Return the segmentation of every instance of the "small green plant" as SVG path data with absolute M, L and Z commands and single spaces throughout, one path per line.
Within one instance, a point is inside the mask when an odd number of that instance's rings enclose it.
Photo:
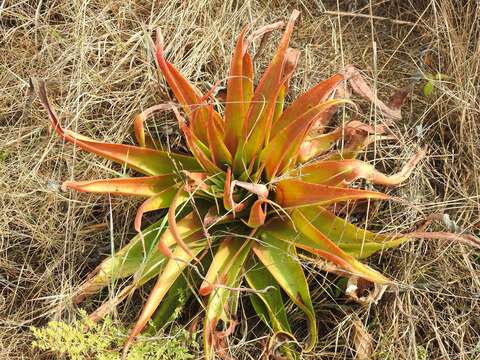
M 424 149 L 418 151 L 397 174 L 389 176 L 378 171 L 370 164 L 356 159 L 357 155 L 377 138 L 378 132 L 366 124 L 353 121 L 330 132 L 324 132 L 337 107 L 349 103 L 340 88 L 348 79 L 356 92 L 372 99 L 373 92 L 358 79 L 359 74 L 345 71 L 334 75 L 313 87 L 285 107 L 285 96 L 301 52 L 288 47 L 298 11 L 294 11 L 272 60 L 255 87 L 253 60 L 248 51 L 252 38 L 246 36 L 246 28 L 239 36 L 232 56 L 227 84 L 226 102 L 222 103 L 215 99 L 213 89 L 204 94 L 187 80 L 165 57 L 163 37 L 158 31 L 155 46 L 157 64 L 178 102 L 153 106 L 137 116 L 134 125 L 138 146 L 101 142 L 63 129 L 48 99 L 44 82 L 40 82 L 40 98 L 47 111 L 54 129 L 63 140 L 141 173 L 139 177 L 66 182 L 64 187 L 84 192 L 139 196 L 146 199 L 138 210 L 134 223 L 138 235 L 125 247 L 103 262 L 76 293 L 75 302 L 79 303 L 87 296 L 121 278 L 133 277 L 133 282 L 120 292 L 119 302 L 135 289 L 157 276 L 157 281 L 125 344 L 124 355 L 157 310 L 162 320 L 177 305 L 177 290 L 188 288 L 183 276 L 192 269 L 199 275 L 191 288 L 197 289 L 204 308 L 203 336 L 206 359 L 226 350 L 228 337 L 235 330 L 238 305 L 243 283 L 248 284 L 254 309 L 275 333 L 294 339 L 285 306 L 285 299 L 292 301 L 307 317 L 309 337 L 304 349 L 311 352 L 317 342 L 317 322 L 307 280 L 299 255 L 326 262 L 325 270 L 349 277 L 345 292 L 353 296 L 363 282 L 383 289 L 394 282 L 359 260 L 380 251 L 397 246 L 414 237 L 443 237 L 440 233 L 419 233 L 378 235 L 349 223 L 338 212 L 338 203 L 377 200 L 396 200 L 387 194 L 351 186 L 362 179 L 381 186 L 395 186 L 406 180 L 426 153 Z M 153 112 L 169 109 L 174 112 L 185 141 L 188 153 L 172 152 L 145 134 L 144 122 Z M 168 208 L 165 217 L 146 229 L 141 228 L 143 213 Z M 399 119 L 399 107 L 393 110 L 377 100 L 373 100 L 386 115 Z M 477 240 L 470 238 L 463 241 L 477 245 Z
M 4 150 L 0 150 L 0 163 L 5 162 L 5 160 L 6 160 L 8 156 L 8 152 Z
M 118 350 L 123 346 L 128 330 L 115 324 L 108 315 L 102 323 L 94 323 L 83 310 L 79 319 L 69 324 L 58 321 L 51 321 L 45 328 L 30 328 L 36 339 L 32 342 L 32 347 L 68 355 L 70 359 L 75 360 L 93 359 L 100 360 L 119 360 L 120 356 Z M 187 360 L 193 358 L 186 345 L 188 334 L 184 329 L 177 329 L 175 336 L 162 336 L 157 339 L 141 339 L 132 346 L 125 360 Z M 194 341 L 191 346 L 196 347 L 197 345 Z
M 423 95 L 427 97 L 431 95 L 434 89 L 434 87 L 435 83 L 449 78 L 447 75 L 439 73 L 435 73 L 437 74 L 426 74 L 424 77 L 426 81 L 425 85 L 423 87 Z
M 425 346 L 421 345 L 417 345 L 416 352 L 417 352 L 417 356 L 418 360 L 428 360 L 428 351 Z

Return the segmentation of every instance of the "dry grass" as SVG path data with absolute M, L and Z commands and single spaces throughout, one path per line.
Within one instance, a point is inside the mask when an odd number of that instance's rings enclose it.
M 154 28 L 160 25 L 166 38 L 168 56 L 186 75 L 204 89 L 225 76 L 235 35 L 246 22 L 257 26 L 286 18 L 293 8 L 302 10 L 302 19 L 293 36 L 293 46 L 302 50 L 302 59 L 291 89 L 297 94 L 351 62 L 366 73 L 380 94 L 391 94 L 394 88 L 407 84 L 419 72 L 438 71 L 449 76 L 429 98 L 421 97 L 419 85 L 404 109 L 404 119 L 394 126 L 401 138 L 399 143 L 377 144 L 368 157 L 391 171 L 420 144 L 429 145 L 429 157 L 399 192 L 416 207 L 391 206 L 373 210 L 368 220 L 373 227 L 400 230 L 409 228 L 429 213 L 445 212 L 465 231 L 478 231 L 480 203 L 480 129 L 478 125 L 480 102 L 480 10 L 478 1 L 433 0 L 415 1 L 251 1 L 149 1 L 145 0 L 45 1 L 0 1 L 0 86 L 2 90 L 0 105 L 0 359 L 41 358 L 41 354 L 31 350 L 28 326 L 75 315 L 68 302 L 73 290 L 114 244 L 116 249 L 132 235 L 133 201 L 64 193 L 58 187 L 64 180 L 101 177 L 124 171 L 97 158 L 65 146 L 49 133 L 46 115 L 28 91 L 28 77 L 47 78 L 50 93 L 66 127 L 103 140 L 130 142 L 132 117 L 143 108 L 168 99 L 164 86 L 159 87 L 151 54 L 147 50 L 147 40 Z M 323 337 L 311 359 L 343 359 L 352 357 L 352 324 L 357 313 L 376 340 L 375 351 L 379 359 L 480 359 L 480 301 L 479 260 L 472 250 L 459 245 L 430 240 L 413 242 L 369 261 L 372 265 L 384 269 L 400 286 L 399 294 L 389 293 L 376 308 L 362 309 L 325 295 L 322 288 L 330 286 L 329 280 L 307 263 Z M 173 120 L 165 117 L 153 129 L 164 141 L 177 142 Z M 259 344 L 239 342 L 233 350 L 236 358 L 252 358 L 248 353 Z M 423 65 L 419 51 L 429 48 L 430 70 Z M 384 19 L 343 15 L 337 16 L 334 11 L 375 15 Z M 370 121 L 382 122 L 381 118 L 370 116 Z M 300 321 L 297 332 L 303 332 Z

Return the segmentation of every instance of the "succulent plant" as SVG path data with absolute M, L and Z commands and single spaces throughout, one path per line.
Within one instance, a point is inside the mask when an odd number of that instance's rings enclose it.
M 220 103 L 211 91 L 204 95 L 193 85 L 165 58 L 163 37 L 157 32 L 155 48 L 158 67 L 178 102 L 153 106 L 137 116 L 133 125 L 139 146 L 100 142 L 63 129 L 47 98 L 44 81 L 40 81 L 40 98 L 58 135 L 77 147 L 118 163 L 144 175 L 138 177 L 65 182 L 65 187 L 84 192 L 134 196 L 146 198 L 139 208 L 134 223 L 138 235 L 122 249 L 103 261 L 76 293 L 75 299 L 77 303 L 115 280 L 132 277 L 131 283 L 93 314 L 91 318 L 99 318 L 138 287 L 156 277 L 156 283 L 128 339 L 124 353 L 154 315 L 157 323 L 165 322 L 171 309 L 175 308 L 177 289 L 196 288 L 204 304 L 203 325 L 205 353 L 208 359 L 216 352 L 225 355 L 226 337 L 234 331 L 239 297 L 242 291 L 249 292 L 253 307 L 274 333 L 293 337 L 285 306 L 287 298 L 296 304 L 308 319 L 309 335 L 303 350 L 312 350 L 317 339 L 316 320 L 308 284 L 298 255 L 325 260 L 327 270 L 382 286 L 392 283 L 387 277 L 360 261 L 376 252 L 396 246 L 423 233 L 378 235 L 350 223 L 336 213 L 334 204 L 369 200 L 393 200 L 390 196 L 380 192 L 349 186 L 360 178 L 377 185 L 392 186 L 405 181 L 425 153 L 422 149 L 396 174 L 389 176 L 383 174 L 367 163 L 354 158 L 377 135 L 375 129 L 355 120 L 328 133 L 324 130 L 338 106 L 352 102 L 339 95 L 347 77 L 346 73 L 339 73 L 313 87 L 285 107 L 284 99 L 300 53 L 288 47 L 297 14 L 295 10 L 289 21 L 272 60 L 255 87 L 253 62 L 248 50 L 252 38 L 246 38 L 246 28 L 239 36 L 232 56 L 226 89 L 226 101 Z M 181 153 L 166 149 L 145 134 L 144 121 L 159 110 L 171 110 L 175 115 L 189 152 Z M 160 220 L 143 230 L 141 224 L 144 213 L 168 208 Z M 195 280 L 187 285 L 187 274 L 193 271 Z M 334 146 L 340 140 L 343 147 Z

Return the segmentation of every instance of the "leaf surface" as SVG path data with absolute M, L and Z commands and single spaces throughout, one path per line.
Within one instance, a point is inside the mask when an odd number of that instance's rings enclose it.
M 214 257 L 206 275 L 199 289 L 199 294 L 203 296 L 209 295 L 213 291 L 216 289 L 216 285 L 226 281 L 227 277 L 227 269 L 233 258 L 237 255 L 243 244 L 241 241 L 227 237 L 221 243 L 215 253 Z
M 250 72 L 249 63 L 245 63 L 245 58 L 248 54 L 245 45 L 245 33 L 246 29 L 244 29 L 238 39 L 236 45 L 230 64 L 230 69 L 227 86 L 227 99 L 225 107 L 225 143 L 232 154 L 236 154 L 237 146 L 243 134 L 244 123 L 246 119 L 246 112 L 248 108 L 249 96 L 251 96 L 252 85 L 248 85 L 249 77 L 248 73 L 246 80 L 244 77 L 244 72 Z
M 375 169 L 372 165 L 359 160 L 348 159 L 346 160 L 333 160 L 319 161 L 307 166 L 301 167 L 297 173 L 303 181 L 331 186 L 345 186 L 361 178 L 373 183 L 381 185 L 390 186 L 398 185 L 405 181 L 411 174 L 417 164 L 425 155 L 425 150 L 421 150 L 404 165 L 400 172 L 389 176 L 382 173 Z
M 307 316 L 309 327 L 309 342 L 306 347 L 306 351 L 311 351 L 316 343 L 317 337 L 317 332 L 315 314 L 311 300 L 307 282 L 301 265 L 297 257 L 295 246 L 279 239 L 267 232 L 261 233 L 261 242 L 256 242 L 253 247 L 253 251 L 276 281 L 290 298 Z
M 247 119 L 243 133 L 246 138 L 245 146 L 241 149 L 242 153 L 242 158 L 246 164 L 250 163 L 256 153 L 258 153 L 263 146 L 266 139 L 270 137 L 273 116 L 275 109 L 275 104 L 277 97 L 282 85 L 283 68 L 285 63 L 288 45 L 295 21 L 299 14 L 299 11 L 294 11 L 291 16 L 277 50 L 270 64 L 260 80 L 247 113 Z
M 330 78 L 321 82 L 296 99 L 289 107 L 287 107 L 278 121 L 274 123 L 272 130 L 273 137 L 294 121 L 315 107 L 327 100 L 328 98 L 343 80 L 345 78 L 340 74 L 336 74 Z
M 180 247 L 176 247 L 173 253 L 173 257 L 169 259 L 160 275 L 159 276 L 155 285 L 150 294 L 134 327 L 130 333 L 127 341 L 124 347 L 123 354 L 126 355 L 130 346 L 143 329 L 168 291 L 187 266 L 189 262 L 207 246 L 207 241 L 201 241 L 191 245 L 191 253 L 190 255 Z
M 147 177 L 126 178 L 112 179 L 103 179 L 88 181 L 68 181 L 63 184 L 63 187 L 70 188 L 80 192 L 118 194 L 119 195 L 127 195 L 149 197 L 154 196 L 175 184 L 175 175 L 173 174 L 166 175 Z
M 207 133 L 209 148 L 212 157 L 212 161 L 220 167 L 224 168 L 224 167 L 232 164 L 232 158 L 231 154 L 229 150 L 225 144 L 223 139 L 223 135 L 216 125 L 213 119 L 213 108 L 210 104 L 209 109 L 209 114 L 210 114 L 207 127 Z
M 206 310 L 204 325 L 204 346 L 206 358 L 211 360 L 214 351 L 221 352 L 226 352 L 225 339 L 233 330 L 236 322 L 234 319 L 237 309 L 239 292 L 226 287 L 233 287 L 238 286 L 241 280 L 239 276 L 245 262 L 250 252 L 252 244 L 252 240 L 231 238 L 225 246 L 232 246 L 231 252 L 234 255 L 229 258 L 227 262 L 219 261 L 223 264 L 216 264 L 215 269 L 221 269 L 222 285 L 227 286 L 225 287 L 218 287 L 211 292 L 209 298 Z M 229 326 L 223 333 L 216 330 L 219 319 Z
M 261 154 L 260 159 L 261 163 L 265 166 L 265 171 L 268 179 L 273 178 L 276 174 L 282 170 L 281 165 L 285 165 L 294 160 L 312 124 L 320 119 L 326 114 L 328 114 L 328 110 L 333 107 L 347 101 L 340 99 L 333 99 L 319 104 L 303 114 L 290 123 L 278 133 L 264 149 Z
M 54 129 L 60 137 L 80 148 L 136 170 L 147 175 L 161 175 L 170 173 L 181 170 L 199 171 L 201 169 L 194 157 L 129 145 L 100 142 L 70 131 L 66 131 L 61 127 L 57 116 L 48 101 L 45 85 L 44 81 L 39 81 L 39 93 L 41 102 L 46 109 Z
M 291 179 L 279 181 L 276 186 L 275 200 L 278 204 L 286 208 L 292 208 L 313 205 L 322 205 L 351 200 L 372 199 L 386 200 L 392 198 L 384 193 L 379 192 L 346 188 L 342 188 L 311 183 Z
M 257 291 L 256 293 L 251 295 L 251 296 L 260 300 L 265 308 L 266 312 L 264 321 L 276 332 L 284 332 L 291 333 L 291 328 L 287 316 L 287 314 L 282 296 L 278 284 L 275 279 L 263 264 L 256 262 L 246 273 L 246 280 L 251 288 Z
M 157 31 L 156 50 L 156 57 L 159 68 L 178 101 L 181 105 L 189 120 L 193 132 L 202 142 L 207 143 L 207 134 L 206 127 L 209 115 L 207 109 L 207 105 L 201 92 L 194 86 L 169 62 L 164 58 L 163 37 L 159 31 Z M 220 117 L 217 113 L 215 117 Z
M 386 235 L 377 234 L 359 227 L 351 223 L 344 219 L 337 216 L 330 211 L 320 206 L 315 206 L 311 207 L 306 207 L 301 209 L 302 214 L 325 236 L 336 244 L 347 253 L 359 259 L 366 258 L 379 251 L 396 247 L 409 240 L 407 237 L 385 234 Z
M 348 275 L 355 275 L 379 284 L 389 284 L 391 281 L 378 272 L 363 264 L 344 251 L 330 239 L 328 238 L 312 224 L 299 208 L 292 212 L 291 217 L 292 223 L 288 222 L 272 222 L 267 229 L 267 233 L 304 250 L 319 256 L 338 267 Z

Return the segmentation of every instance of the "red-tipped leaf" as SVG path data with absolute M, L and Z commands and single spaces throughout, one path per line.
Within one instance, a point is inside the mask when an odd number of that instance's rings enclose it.
M 327 100 L 332 93 L 337 88 L 344 78 L 341 74 L 336 74 L 330 78 L 321 82 L 296 99 L 288 108 L 286 108 L 279 120 L 273 124 L 272 132 L 272 136 L 274 136 L 291 123 L 319 104 Z
M 284 129 L 277 134 L 261 153 L 261 162 L 265 167 L 265 172 L 268 179 L 272 178 L 283 169 L 284 166 L 295 159 L 300 149 L 300 145 L 304 140 L 309 128 L 316 122 L 322 119 L 328 112 L 330 108 L 346 102 L 346 100 L 338 99 L 334 99 L 321 103 L 314 107 L 292 122 L 287 125 Z
M 58 118 L 48 100 L 45 84 L 43 80 L 39 80 L 39 94 L 41 102 L 46 109 L 54 129 L 60 137 L 80 148 L 136 170 L 147 175 L 159 175 L 171 173 L 176 171 L 185 170 L 197 171 L 201 169 L 196 160 L 189 156 L 128 145 L 100 142 L 69 131 L 65 131 L 60 125 Z
M 277 183 L 275 194 L 275 201 L 280 205 L 286 208 L 292 208 L 313 205 L 327 204 L 351 200 L 370 199 L 386 200 L 392 198 L 384 193 L 371 191 L 346 188 L 341 188 L 317 184 L 309 183 L 299 180 L 283 180 Z
M 67 181 L 61 186 L 65 188 L 70 188 L 80 192 L 101 193 L 150 197 L 155 195 L 175 184 L 175 174 L 168 174 L 168 175 L 145 177 L 130 178 L 108 179 L 103 179 L 88 181 Z
M 269 138 L 276 101 L 277 97 L 282 85 L 283 70 L 286 59 L 286 54 L 290 37 L 293 30 L 294 23 L 300 12 L 295 10 L 291 16 L 274 58 L 262 77 L 257 87 L 247 114 L 247 119 L 243 133 L 247 140 L 243 149 L 239 149 L 242 153 L 242 157 L 248 165 L 254 156 L 264 145 L 265 140 Z

